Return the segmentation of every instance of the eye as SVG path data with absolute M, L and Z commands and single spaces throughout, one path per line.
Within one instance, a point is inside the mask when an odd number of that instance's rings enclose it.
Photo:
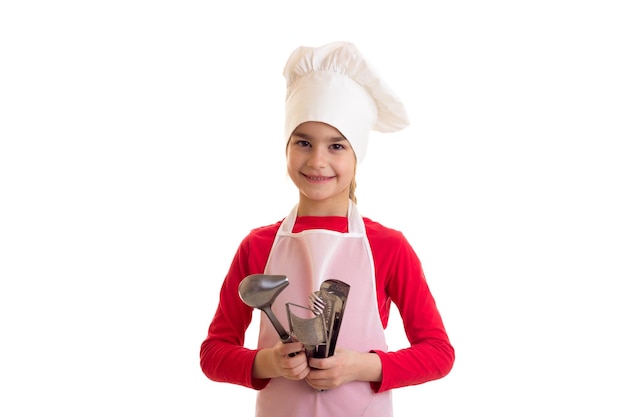
M 333 144 L 331 146 L 332 151 L 333 150 L 341 150 L 345 149 L 345 146 L 341 144 L 337 143 Z
M 295 145 L 301 147 L 309 147 L 311 146 L 310 142 L 309 142 L 305 140 L 298 140 L 294 142 Z

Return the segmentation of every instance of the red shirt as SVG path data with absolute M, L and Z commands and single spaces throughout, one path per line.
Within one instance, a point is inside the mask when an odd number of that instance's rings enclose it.
M 376 351 L 382 362 L 382 382 L 371 386 L 379 392 L 395 388 L 422 383 L 444 377 L 450 372 L 455 358 L 455 352 L 450 343 L 440 315 L 425 279 L 420 260 L 402 233 L 384 226 L 364 217 L 364 222 L 373 257 L 377 291 L 378 307 L 383 326 L 387 327 L 391 302 L 396 305 L 403 321 L 410 347 L 393 352 Z M 240 244 L 221 289 L 219 305 L 200 349 L 200 364 L 205 375 L 212 380 L 236 384 L 256 389 L 263 389 L 270 380 L 252 379 L 252 365 L 257 351 L 243 347 L 245 332 L 251 321 L 253 309 L 245 305 L 238 297 L 238 286 L 242 279 L 251 274 L 263 274 L 274 239 L 281 222 L 270 225 L 252 230 Z M 309 229 L 326 229 L 341 232 L 348 232 L 347 217 L 306 217 L 297 217 L 293 232 L 297 233 Z

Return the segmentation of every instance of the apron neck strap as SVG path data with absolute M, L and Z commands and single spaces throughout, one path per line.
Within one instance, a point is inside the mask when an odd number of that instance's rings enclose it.
M 348 217 L 348 233 L 365 233 L 364 223 L 358 211 L 356 204 L 351 200 L 349 200 Z M 292 209 L 288 216 L 282 222 L 280 230 L 283 232 L 290 233 L 292 232 L 296 221 L 298 209 L 298 203 Z

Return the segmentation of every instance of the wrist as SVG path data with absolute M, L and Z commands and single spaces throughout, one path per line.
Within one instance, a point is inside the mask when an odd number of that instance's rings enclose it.
M 279 374 L 276 370 L 276 367 L 273 360 L 271 349 L 265 348 L 259 350 L 255 356 L 253 363 L 252 370 L 252 377 L 258 379 L 266 379 L 273 378 L 279 376 Z
M 378 354 L 371 352 L 364 353 L 359 353 L 356 366 L 357 380 L 369 382 L 380 382 L 382 379 L 382 363 Z

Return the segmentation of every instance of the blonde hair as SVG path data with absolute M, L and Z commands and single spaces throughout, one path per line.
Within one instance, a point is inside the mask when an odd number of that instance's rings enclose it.
M 352 200 L 354 204 L 357 204 L 357 199 L 355 194 L 356 186 L 356 164 L 355 166 L 355 172 L 349 187 L 349 196 L 350 200 Z

